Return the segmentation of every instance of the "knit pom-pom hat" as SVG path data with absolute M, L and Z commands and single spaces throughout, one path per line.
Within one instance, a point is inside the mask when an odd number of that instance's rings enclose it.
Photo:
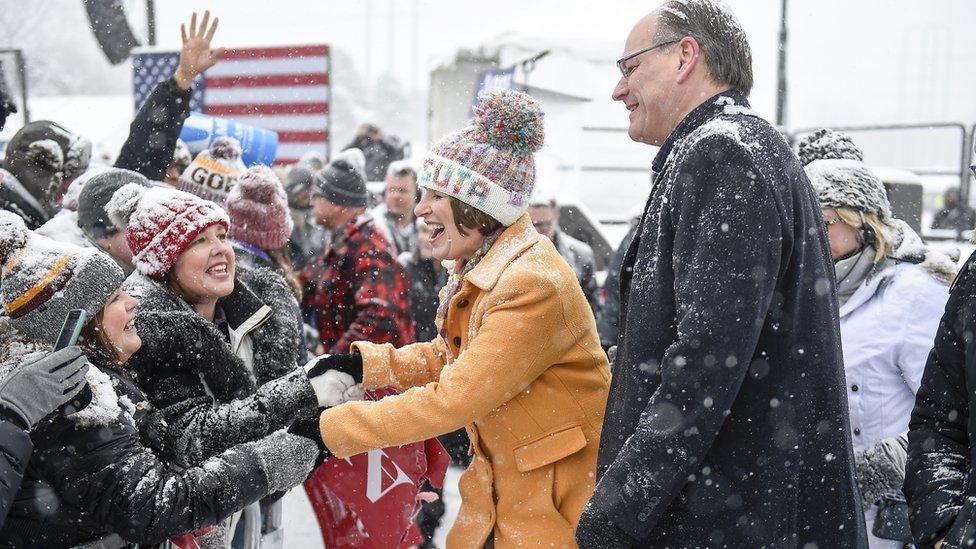
M 519 91 L 505 90 L 482 95 L 471 125 L 452 133 L 435 144 L 424 159 L 419 175 L 418 186 L 453 197 L 489 215 L 506 226 L 513 224 L 526 210 L 534 186 L 535 168 L 533 153 L 541 148 L 544 138 L 543 113 L 538 103 L 529 95 Z
M 165 187 L 145 187 L 135 183 L 128 183 L 115 192 L 105 208 L 111 220 L 121 229 L 126 230 L 126 241 L 133 254 L 133 264 L 139 272 L 154 278 L 162 278 L 182 254 L 204 230 L 214 225 L 221 225 L 228 230 L 230 225 L 226 212 L 216 204 L 188 193 Z
M 892 220 L 890 204 L 883 183 L 863 162 L 863 152 L 853 142 L 848 135 L 827 129 L 822 129 L 800 140 L 798 152 L 798 156 L 805 165 L 805 171 L 818 197 L 821 206 L 834 208 L 841 207 L 863 212 L 876 214 L 883 222 Z
M 223 206 L 230 191 L 236 183 L 240 175 L 246 169 L 241 159 L 242 151 L 240 143 L 232 137 L 218 137 L 211 143 L 210 148 L 199 153 L 183 172 L 179 181 L 179 189 L 196 195 L 206 200 L 212 201 Z
M 91 319 L 100 312 L 109 298 L 124 280 L 124 273 L 114 260 L 93 248 L 82 248 L 68 243 L 58 242 L 29 231 L 21 218 L 10 212 L 0 210 L 0 302 L 13 327 L 30 338 L 52 344 L 58 336 L 68 312 L 74 309 L 84 309 Z
M 230 237 L 265 250 L 272 250 L 280 248 L 286 244 L 290 237 L 294 226 L 288 207 L 287 197 L 276 175 L 268 166 L 256 165 L 249 168 L 244 172 L 227 198 L 227 209 L 231 222 Z

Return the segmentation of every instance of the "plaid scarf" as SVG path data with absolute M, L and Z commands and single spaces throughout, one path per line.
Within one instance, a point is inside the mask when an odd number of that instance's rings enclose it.
M 451 300 L 460 288 L 465 276 L 477 266 L 504 231 L 505 227 L 501 227 L 486 237 L 482 246 L 466 261 L 457 261 L 442 292 L 436 315 L 435 323 L 441 336 L 445 336 L 444 321 L 447 315 Z

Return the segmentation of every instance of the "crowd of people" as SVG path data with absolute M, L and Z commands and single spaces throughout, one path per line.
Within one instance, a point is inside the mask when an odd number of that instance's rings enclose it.
M 749 42 L 731 11 L 717 0 L 669 0 L 636 23 L 625 41 L 613 98 L 629 111 L 629 138 L 657 148 L 646 209 L 611 260 L 602 298 L 592 249 L 559 228 L 560 204 L 535 191 L 535 154 L 544 143 L 544 112 L 531 95 L 504 90 L 482 96 L 470 123 L 436 142 L 416 165 L 399 157 L 404 149 L 371 126 L 328 162 L 313 152 L 291 167 L 244 166 L 239 142 L 220 136 L 194 157 L 179 139 L 194 78 L 220 60 L 209 13 L 185 26 L 179 66 L 140 109 L 114 166 L 90 166 L 90 142 L 49 120 L 27 124 L 8 143 L 0 176 L 0 545 L 14 547 L 121 547 L 170 543 L 179 547 L 256 547 L 244 524 L 257 517 L 259 538 L 281 540 L 283 492 L 333 475 L 356 455 L 388 448 L 410 448 L 424 465 L 408 477 L 407 517 L 420 537 L 389 516 L 397 546 L 430 546 L 444 508 L 436 499 L 438 439 L 454 462 L 466 468 L 458 484 L 463 501 L 447 538 L 449 547 L 965 547 L 976 543 L 972 407 L 974 262 L 932 249 L 893 212 L 884 187 L 851 137 L 824 128 L 793 147 L 748 104 L 753 78 Z M 351 505 L 323 522 L 351 547 L 370 537 Z M 77 310 L 83 315 L 74 345 L 59 342 Z M 386 183 L 376 204 L 366 183 L 377 178 Z

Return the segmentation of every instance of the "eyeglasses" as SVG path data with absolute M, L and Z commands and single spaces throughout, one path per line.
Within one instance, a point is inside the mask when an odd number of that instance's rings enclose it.
M 836 217 L 826 218 L 825 216 L 824 220 L 824 224 L 826 228 L 830 228 L 829 227 L 838 223 L 842 221 L 841 220 L 840 218 Z
M 636 67 L 627 68 L 626 62 L 644 53 L 680 42 L 682 39 L 676 39 L 642 49 L 638 51 L 621 58 L 616 61 L 616 66 L 624 78 L 628 78 L 632 72 Z

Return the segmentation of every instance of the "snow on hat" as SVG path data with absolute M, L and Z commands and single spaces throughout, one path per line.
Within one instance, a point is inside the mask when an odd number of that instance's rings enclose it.
M 192 194 L 165 187 L 145 187 L 135 183 L 128 183 L 116 191 L 106 206 L 106 212 L 115 225 L 126 230 L 126 241 L 133 254 L 133 264 L 139 272 L 151 277 L 160 278 L 165 275 L 179 257 L 202 232 L 214 225 L 222 225 L 229 230 L 229 219 L 225 211 L 214 203 Z
M 482 96 L 472 124 L 449 135 L 434 145 L 424 159 L 419 176 L 419 186 L 453 197 L 489 215 L 506 226 L 512 225 L 525 211 L 534 186 L 535 168 L 533 153 L 542 146 L 544 138 L 543 113 L 538 103 L 529 95 L 519 91 L 503 90 Z
M 314 175 L 315 194 L 323 197 L 335 204 L 343 206 L 360 207 L 366 206 L 368 198 L 365 173 L 365 157 L 362 151 L 356 148 L 350 148 L 341 152 L 324 168 Z
M 108 256 L 92 248 L 83 248 L 67 243 L 57 242 L 29 231 L 21 218 L 10 212 L 0 210 L 0 297 L 5 315 L 9 317 L 12 326 L 32 339 L 53 343 L 60 331 L 68 312 L 74 309 L 84 309 L 91 318 L 101 311 L 108 299 L 123 282 L 125 274 L 115 261 Z
M 231 223 L 230 237 L 235 240 L 242 241 L 265 250 L 278 249 L 285 245 L 289 239 L 294 226 L 288 207 L 287 197 L 274 172 L 265 165 L 256 165 L 247 169 L 240 178 L 237 185 L 230 191 L 226 204 Z
M 176 145 L 174 151 L 172 163 L 184 169 L 192 162 L 193 158 L 189 149 L 185 142 L 181 139 L 177 139 Z
M 178 188 L 184 191 L 192 193 L 204 199 L 223 205 L 228 194 L 245 167 L 241 159 L 242 150 L 239 142 L 231 137 L 219 137 L 214 140 L 209 149 L 199 153 L 183 172 L 180 178 Z
M 106 206 L 116 191 L 126 184 L 133 183 L 146 187 L 150 186 L 149 180 L 141 174 L 130 170 L 118 168 L 105 168 L 88 178 L 78 197 L 78 226 L 88 235 L 95 238 L 101 238 L 113 235 L 119 230 L 108 216 Z
M 827 129 L 821 129 L 806 137 L 799 144 L 798 155 L 822 206 L 849 208 L 858 211 L 876 214 L 883 221 L 890 221 L 892 217 L 889 201 L 883 184 L 879 178 L 871 172 L 863 162 L 863 152 L 856 146 L 848 135 Z

